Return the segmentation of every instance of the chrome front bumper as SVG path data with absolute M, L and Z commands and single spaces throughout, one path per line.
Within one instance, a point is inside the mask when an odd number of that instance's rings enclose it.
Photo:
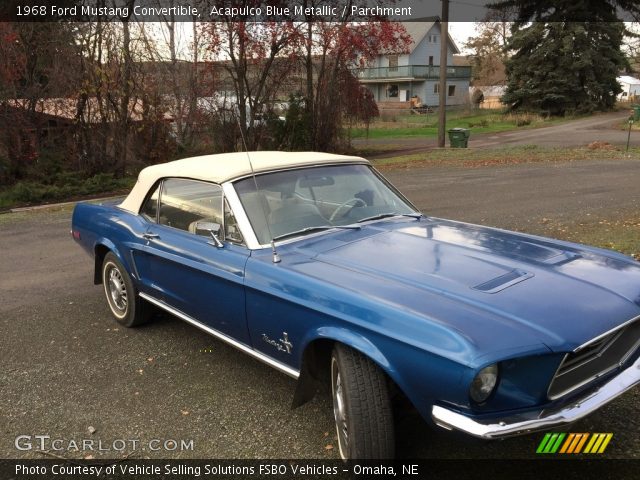
M 523 434 L 533 431 L 552 428 L 557 426 L 574 422 L 594 412 L 623 393 L 640 383 L 640 357 L 635 363 L 592 392 L 566 406 L 560 408 L 529 412 L 506 417 L 498 421 L 494 419 L 488 420 L 475 420 L 467 416 L 439 406 L 432 406 L 432 419 L 439 426 L 449 430 L 458 430 L 479 438 L 494 439 Z

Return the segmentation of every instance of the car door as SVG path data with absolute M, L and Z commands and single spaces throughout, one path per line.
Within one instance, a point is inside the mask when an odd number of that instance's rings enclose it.
M 222 188 L 218 185 L 189 179 L 171 178 L 163 181 L 159 199 L 157 222 L 149 222 L 145 237 L 147 242 L 145 253 L 150 279 L 155 297 L 194 320 L 249 345 L 246 321 L 244 282 L 245 266 L 250 253 L 238 238 L 225 238 L 223 224 L 225 224 Z M 198 227 L 209 226 L 214 223 L 221 226 L 219 237 L 222 241 L 218 247 L 210 232 Z M 227 208 L 228 224 L 232 223 L 232 214 Z

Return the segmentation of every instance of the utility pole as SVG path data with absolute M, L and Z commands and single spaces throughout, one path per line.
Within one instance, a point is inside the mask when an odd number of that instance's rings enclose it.
M 448 25 L 449 9 L 449 0 L 442 0 L 442 13 L 440 25 L 440 38 L 441 42 L 440 55 L 439 86 L 439 110 L 438 133 L 438 147 L 445 147 L 446 127 L 446 106 L 447 90 L 446 86 L 447 70 Z

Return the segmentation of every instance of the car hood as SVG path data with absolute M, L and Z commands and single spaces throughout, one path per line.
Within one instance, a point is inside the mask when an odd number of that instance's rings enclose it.
M 395 219 L 368 225 L 359 230 L 345 231 L 298 242 L 297 250 L 314 261 L 297 263 L 296 268 L 319 276 L 341 288 L 411 311 L 415 316 L 442 324 L 462 335 L 482 351 L 491 346 L 506 349 L 541 343 L 553 351 L 568 351 L 640 314 L 640 264 L 623 255 L 591 247 L 440 219 L 425 218 L 420 220 Z

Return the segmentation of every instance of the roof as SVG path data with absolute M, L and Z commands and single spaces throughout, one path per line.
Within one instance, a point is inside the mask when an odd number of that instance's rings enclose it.
M 640 79 L 635 78 L 630 76 L 620 76 L 616 78 L 619 83 L 626 83 L 632 85 L 640 85 Z
M 78 113 L 78 98 L 69 97 L 67 98 L 48 98 L 36 100 L 35 111 L 37 113 L 68 120 L 76 120 Z M 102 122 L 99 103 L 96 97 L 90 97 L 85 101 L 82 117 L 85 122 L 94 124 Z M 136 99 L 129 102 L 129 113 L 131 121 L 141 121 L 143 118 L 143 103 L 141 99 Z M 8 106 L 25 110 L 29 110 L 29 99 L 13 99 L 6 102 Z M 114 121 L 114 118 L 108 118 L 107 121 Z
M 407 32 L 411 38 L 411 42 L 409 45 L 409 51 L 412 52 L 437 22 L 439 25 L 439 17 L 427 17 L 406 22 L 401 22 Z M 448 39 L 453 48 L 453 53 L 460 53 L 459 49 L 449 34 Z
M 138 179 L 132 190 L 125 200 L 120 204 L 121 208 L 137 213 L 151 187 L 161 178 L 170 177 L 192 178 L 217 183 L 222 183 L 249 175 L 253 172 L 259 173 L 286 168 L 338 163 L 369 163 L 361 157 L 314 152 L 295 152 L 261 151 L 259 152 L 237 152 L 194 157 L 168 162 L 147 167 L 140 172 Z

